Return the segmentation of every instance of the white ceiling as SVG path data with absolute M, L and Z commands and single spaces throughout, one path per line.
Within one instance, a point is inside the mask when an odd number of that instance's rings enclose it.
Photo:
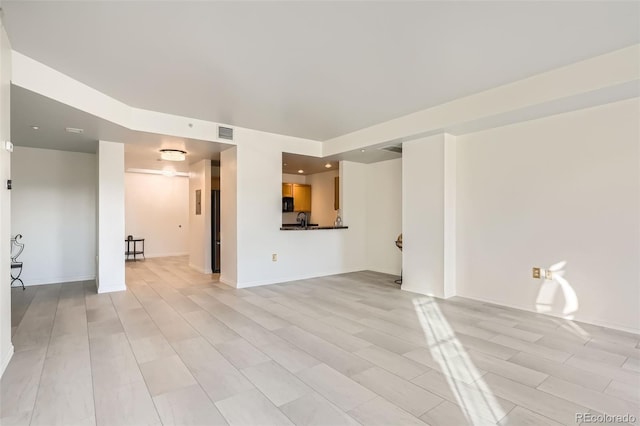
M 221 151 L 232 145 L 200 140 L 178 138 L 165 135 L 134 131 L 121 127 L 110 122 L 18 86 L 11 86 L 11 140 L 17 146 L 90 153 L 96 153 L 98 139 L 125 142 L 125 169 L 131 168 L 164 171 L 188 172 L 189 165 L 206 158 L 219 162 Z M 287 153 L 283 153 L 283 173 L 295 173 L 302 168 L 305 175 L 331 170 L 324 167 L 329 162 L 332 166 L 332 170 L 336 170 L 340 160 L 368 163 L 400 158 L 402 154 L 381 150 L 379 146 L 373 146 L 364 151 L 358 150 L 343 153 L 325 158 L 312 157 Z M 161 161 L 159 150 L 164 148 L 180 149 L 187 152 L 187 159 L 183 162 Z M 84 129 L 81 134 L 68 133 L 66 127 Z M 38 126 L 37 131 L 31 126 Z
M 229 145 L 206 141 L 178 138 L 126 129 L 82 111 L 17 86 L 11 86 L 11 140 L 15 145 L 38 148 L 91 153 L 96 153 L 97 140 L 111 140 L 125 143 L 125 168 L 135 168 L 159 170 L 172 170 L 178 172 L 188 172 L 189 165 L 205 158 L 218 160 L 220 151 L 226 149 Z M 165 148 L 181 149 L 188 152 L 186 161 L 182 162 L 159 161 L 159 150 Z M 66 126 L 85 130 L 82 134 L 67 133 Z M 34 125 L 40 128 L 37 130 L 32 129 Z
M 132 106 L 277 133 L 324 140 L 467 95 L 640 42 L 640 2 L 520 2 L 190 2 L 168 1 L 114 2 L 6 1 L 2 2 L 4 21 L 14 49 Z

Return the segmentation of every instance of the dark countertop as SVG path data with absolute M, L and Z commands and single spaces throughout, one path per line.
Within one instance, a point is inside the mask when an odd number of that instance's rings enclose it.
M 310 226 L 306 227 L 294 226 L 284 226 L 279 229 L 282 230 L 304 231 L 313 230 L 318 230 L 339 229 L 348 229 L 348 226 Z

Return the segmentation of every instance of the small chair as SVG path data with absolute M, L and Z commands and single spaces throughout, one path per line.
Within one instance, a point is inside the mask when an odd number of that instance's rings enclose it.
M 14 282 L 19 281 L 22 286 L 23 292 L 25 289 L 24 284 L 20 277 L 23 267 L 23 263 L 17 259 L 20 255 L 24 249 L 24 244 L 18 241 L 22 238 L 22 234 L 18 234 L 13 238 L 11 240 L 11 253 L 12 251 L 11 260 L 11 286 L 13 286 Z

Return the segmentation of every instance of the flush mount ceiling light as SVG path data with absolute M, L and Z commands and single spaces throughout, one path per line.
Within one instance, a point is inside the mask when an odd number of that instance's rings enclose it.
M 186 157 L 186 151 L 174 149 L 161 149 L 160 151 L 162 160 L 173 161 L 184 161 Z
M 333 166 L 329 163 L 327 163 L 326 165 L 325 163 L 325 168 L 330 168 Z
M 304 173 L 304 170 L 300 169 L 299 171 L 298 169 L 298 173 Z
M 39 126 L 33 125 L 30 127 L 34 130 L 39 130 Z

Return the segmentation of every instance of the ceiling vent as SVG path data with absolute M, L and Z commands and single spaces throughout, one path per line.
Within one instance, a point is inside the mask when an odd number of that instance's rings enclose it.
M 399 144 L 391 145 L 379 148 L 379 149 L 392 152 L 401 154 L 402 152 L 402 145 L 401 143 Z
M 232 128 L 220 126 L 218 128 L 218 138 L 220 139 L 233 140 L 233 128 Z

